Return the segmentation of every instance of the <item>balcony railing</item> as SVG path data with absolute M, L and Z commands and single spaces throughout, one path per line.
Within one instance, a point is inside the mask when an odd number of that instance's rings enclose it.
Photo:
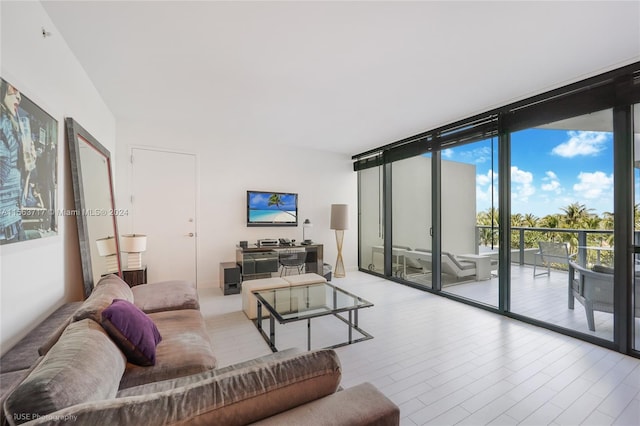
M 564 242 L 568 244 L 570 254 L 575 255 L 579 263 L 585 265 L 599 263 L 613 264 L 613 230 L 591 229 L 552 228 L 532 227 L 511 227 L 511 238 L 512 262 L 524 265 L 531 256 L 527 256 L 527 252 L 538 248 L 538 241 L 551 241 Z M 476 225 L 476 247 L 485 247 L 493 241 L 492 247 L 497 250 L 498 228 L 485 225 Z M 640 241 L 640 231 L 636 231 L 634 237 L 636 241 Z

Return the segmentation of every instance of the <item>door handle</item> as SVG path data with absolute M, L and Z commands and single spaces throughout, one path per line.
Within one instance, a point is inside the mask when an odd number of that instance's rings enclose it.
M 195 234 L 192 232 L 189 233 L 185 235 L 189 237 L 194 237 Z

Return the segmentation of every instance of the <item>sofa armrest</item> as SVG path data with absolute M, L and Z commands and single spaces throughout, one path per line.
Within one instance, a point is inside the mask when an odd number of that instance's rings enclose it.
M 361 425 L 394 426 L 399 425 L 400 411 L 398 407 L 370 383 L 363 383 L 353 387 L 313 401 L 254 423 L 251 425 L 268 426 L 295 426 L 303 424 L 307 426 L 320 425 Z
M 57 411 L 29 423 L 35 425 L 45 424 L 50 426 L 66 424 L 71 421 L 75 424 L 126 424 L 147 425 L 200 424 L 233 426 L 251 423 L 334 393 L 338 386 L 341 376 L 341 366 L 334 350 L 318 350 L 285 359 L 227 372 L 227 373 L 177 388 L 160 392 L 80 404 Z
M 234 371 L 257 366 L 271 362 L 282 360 L 301 354 L 303 351 L 297 348 L 290 348 L 283 351 L 273 353 L 236 364 L 186 376 L 166 380 L 162 380 L 132 387 L 121 389 L 116 396 L 118 398 L 150 394 L 169 390 L 184 386 L 190 385 Z

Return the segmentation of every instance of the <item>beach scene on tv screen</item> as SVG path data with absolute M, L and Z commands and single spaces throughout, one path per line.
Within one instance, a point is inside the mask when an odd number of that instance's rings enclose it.
M 287 223 L 296 222 L 296 194 L 266 193 L 249 193 L 249 223 Z

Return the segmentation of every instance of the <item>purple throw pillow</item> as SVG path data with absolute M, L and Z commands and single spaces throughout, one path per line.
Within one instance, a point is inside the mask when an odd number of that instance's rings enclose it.
M 143 366 L 155 365 L 156 347 L 162 338 L 156 326 L 150 317 L 129 301 L 121 299 L 114 299 L 111 305 L 102 311 L 102 325 L 112 339 L 125 354 L 129 362 Z

